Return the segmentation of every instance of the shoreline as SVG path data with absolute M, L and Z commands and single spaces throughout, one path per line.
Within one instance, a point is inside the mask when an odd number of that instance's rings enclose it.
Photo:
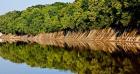
M 133 31 L 128 33 L 124 33 L 120 36 L 119 37 L 115 36 L 117 35 L 113 30 L 109 29 L 104 29 L 102 30 L 93 30 L 89 32 L 82 32 L 84 33 L 79 32 L 75 33 L 76 32 L 69 32 L 65 35 L 63 31 L 51 33 L 41 33 L 35 36 L 30 36 L 26 35 L 20 36 L 10 34 L 6 35 L 4 35 L 0 36 L 1 41 L 11 43 L 15 43 L 20 41 L 22 42 L 33 43 L 37 43 L 41 45 L 49 45 L 61 47 L 66 47 L 75 48 L 81 50 L 86 49 L 97 50 L 101 50 L 112 53 L 112 52 L 119 51 L 120 51 L 119 48 L 120 46 L 125 52 L 132 51 L 134 53 L 138 53 L 138 52 L 140 49 L 140 35 L 137 35 L 136 32 Z

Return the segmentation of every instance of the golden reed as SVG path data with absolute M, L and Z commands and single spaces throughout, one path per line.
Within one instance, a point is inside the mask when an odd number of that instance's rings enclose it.
M 51 45 L 55 46 L 64 47 L 66 46 L 72 48 L 81 50 L 83 49 L 100 50 L 112 52 L 118 51 L 122 50 L 126 52 L 130 51 L 134 53 L 137 53 L 140 49 L 140 35 L 138 35 L 136 30 L 134 30 L 130 32 L 123 32 L 120 36 L 119 34 L 118 36 L 119 32 L 115 32 L 113 29 L 109 28 L 110 29 L 104 29 L 94 30 L 83 32 L 71 32 L 69 30 L 66 34 L 62 31 L 50 33 L 42 33 L 35 36 L 30 36 L 26 35 L 22 36 L 18 36 L 10 34 L 1 36 L 1 38 L 3 41 L 4 42 L 10 42 L 10 43 L 19 41 L 28 42 L 34 42 L 38 43 L 42 45 Z

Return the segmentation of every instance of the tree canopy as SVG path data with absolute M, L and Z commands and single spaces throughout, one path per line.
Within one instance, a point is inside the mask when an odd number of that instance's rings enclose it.
M 95 29 L 99 29 L 111 27 L 117 29 L 130 28 L 137 28 L 137 30 L 140 26 L 140 0 L 76 0 L 72 3 L 65 3 L 57 2 L 53 4 L 42 5 L 38 5 L 30 7 L 29 6 L 26 10 L 20 11 L 15 11 L 9 12 L 4 15 L 1 15 L 0 18 L 0 31 L 4 33 L 23 34 L 37 34 L 43 32 L 51 32 L 63 30 L 83 31 L 88 30 Z

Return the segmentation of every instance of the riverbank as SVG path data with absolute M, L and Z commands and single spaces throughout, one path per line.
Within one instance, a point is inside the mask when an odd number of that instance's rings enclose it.
M 10 34 L 6 35 L 3 34 L 0 38 L 2 42 L 8 42 L 10 43 L 22 41 L 21 42 L 33 43 L 37 43 L 43 45 L 51 45 L 55 46 L 64 47 L 67 45 L 69 47 L 76 48 L 82 50 L 83 48 L 85 49 L 100 50 L 112 52 L 117 50 L 115 49 L 119 49 L 117 45 L 118 45 L 124 49 L 125 51 L 129 51 L 132 50 L 133 52 L 137 52 L 137 49 L 140 49 L 140 35 L 137 34 L 137 31 L 125 32 L 118 36 L 119 32 L 115 32 L 114 30 L 110 29 L 102 29 L 98 30 L 94 30 L 83 32 L 72 32 L 68 31 L 65 35 L 64 31 L 49 33 L 42 33 L 35 36 L 30 35 L 26 35 L 20 36 Z
M 68 32 L 61 31 L 49 33 L 41 33 L 35 36 L 31 35 L 18 35 L 6 34 L 8 35 L 2 34 L 0 37 L 2 39 L 5 41 L 29 41 L 33 42 L 32 41 L 34 42 L 40 39 L 55 40 L 73 41 L 78 41 L 76 40 L 83 41 L 106 41 L 115 42 L 113 41 L 118 42 L 140 42 L 140 36 L 137 32 L 139 31 L 134 30 L 130 32 L 126 32 L 124 31 L 123 33 L 117 32 L 110 28 L 108 29 L 102 29 L 94 30 L 96 29 L 89 31 L 82 32 L 66 31 Z

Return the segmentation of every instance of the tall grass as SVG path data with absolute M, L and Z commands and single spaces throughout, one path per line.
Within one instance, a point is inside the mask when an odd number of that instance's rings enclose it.
M 100 50 L 112 52 L 117 51 L 122 51 L 122 50 L 127 52 L 128 51 L 133 51 L 135 54 L 140 48 L 140 35 L 138 35 L 136 30 L 134 30 L 130 32 L 125 31 L 122 33 L 112 30 L 114 29 L 108 28 L 110 29 L 101 29 L 88 31 L 82 32 L 74 32 L 70 31 L 66 32 L 66 34 L 62 31 L 50 33 L 43 33 L 39 34 L 36 36 L 27 36 L 29 35 L 22 36 L 10 35 L 12 34 L 6 35 L 4 35 L 0 38 L 2 38 L 4 42 L 10 42 L 10 43 L 19 41 L 30 42 L 34 42 L 38 43 L 42 45 L 52 45 L 62 47 L 68 47 L 82 50 L 83 49 Z

